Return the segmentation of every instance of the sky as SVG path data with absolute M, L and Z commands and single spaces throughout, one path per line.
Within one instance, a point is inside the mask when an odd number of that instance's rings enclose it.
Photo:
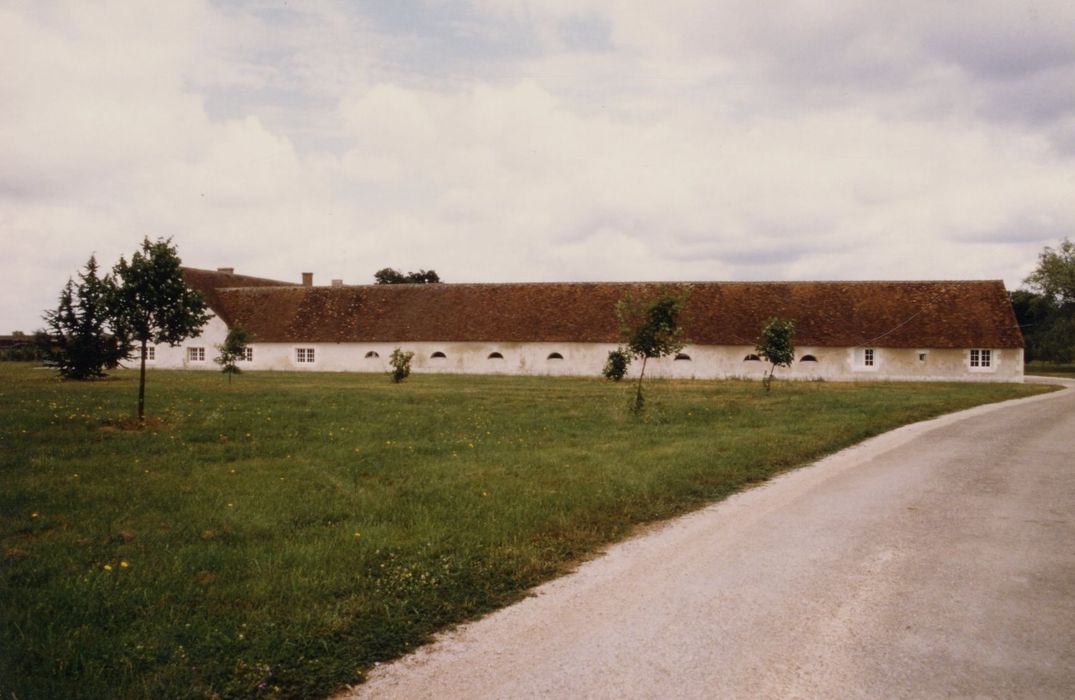
M 134 251 L 143 237 L 170 237 L 185 264 L 298 282 L 302 272 L 314 272 L 316 283 L 366 284 L 383 267 L 434 269 L 447 282 L 668 280 L 1003 279 L 1011 290 L 1032 270 L 1041 249 L 1075 234 L 1075 4 L 1067 0 L 907 0 L 903 2 L 606 1 L 602 0 L 180 1 L 173 2 L 0 0 L 0 316 L 0 333 L 39 328 L 63 285 L 94 253 L 105 268 Z

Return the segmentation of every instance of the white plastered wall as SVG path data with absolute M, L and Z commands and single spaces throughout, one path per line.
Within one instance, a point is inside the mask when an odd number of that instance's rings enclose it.
M 252 343 L 253 361 L 239 365 L 250 370 L 387 372 L 389 356 L 396 346 L 414 353 L 412 372 L 422 373 L 599 376 L 613 344 L 599 343 L 416 342 L 412 343 Z M 991 350 L 991 367 L 982 369 L 970 368 L 969 350 L 875 348 L 874 368 L 856 367 L 855 348 L 796 347 L 796 360 L 790 368 L 777 368 L 775 377 L 785 379 L 843 381 L 874 380 L 1022 382 L 1023 376 L 1023 351 L 1019 349 Z M 646 376 L 709 379 L 734 378 L 760 379 L 769 367 L 765 362 L 744 360 L 756 352 L 751 346 L 688 346 L 681 351 L 691 359 L 663 358 L 647 362 Z M 227 329 L 219 319 L 212 319 L 201 336 L 175 348 L 158 346 L 152 368 L 219 369 L 212 360 L 218 353 L 214 346 L 223 342 Z M 188 347 L 205 347 L 204 362 L 188 361 Z M 315 361 L 298 363 L 298 348 L 313 348 Z M 636 375 L 642 364 L 635 360 L 628 376 Z M 816 357 L 816 362 L 800 361 L 806 354 Z M 503 358 L 490 359 L 492 353 L 499 353 Z M 443 358 L 432 357 L 437 352 L 445 354 Z M 563 359 L 549 358 L 557 352 Z
M 219 366 L 212 360 L 220 354 L 216 347 L 223 343 L 228 331 L 227 327 L 218 317 L 213 317 L 203 328 L 199 336 L 195 338 L 189 338 L 177 346 L 161 345 L 153 346 L 154 359 L 147 361 L 147 368 L 190 369 L 210 369 L 219 370 Z M 188 348 L 202 348 L 204 352 L 204 361 L 189 361 Z M 137 350 L 135 355 L 124 364 L 128 367 L 138 367 Z

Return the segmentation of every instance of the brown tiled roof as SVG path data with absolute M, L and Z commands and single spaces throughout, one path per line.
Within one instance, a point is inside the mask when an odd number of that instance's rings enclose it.
M 259 342 L 404 342 L 413 341 L 589 342 L 616 343 L 620 341 L 613 305 L 628 292 L 641 296 L 690 287 L 691 291 L 683 321 L 689 343 L 723 345 L 752 345 L 766 319 L 775 316 L 795 321 L 797 345 L 950 348 L 982 347 L 1017 348 L 1024 344 L 1002 281 L 875 282 L 538 283 L 398 285 L 319 287 L 251 285 L 243 288 L 214 288 L 211 306 L 227 323 L 238 322 Z
M 233 318 L 228 314 L 226 306 L 221 301 L 219 294 L 220 289 L 233 288 L 280 287 L 295 286 L 291 283 L 270 279 L 219 271 L 182 267 L 184 279 L 188 286 L 201 292 L 210 308 L 227 323 L 232 324 Z

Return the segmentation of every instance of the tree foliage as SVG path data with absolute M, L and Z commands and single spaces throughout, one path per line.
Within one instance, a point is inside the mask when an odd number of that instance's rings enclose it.
M 374 279 L 376 284 L 432 284 L 442 282 L 438 274 L 433 270 L 425 270 L 421 269 L 416 272 L 409 272 L 405 274 L 396 269 L 386 267 L 374 273 Z
M 770 391 L 773 374 L 777 367 L 789 367 L 793 363 L 795 355 L 794 346 L 794 337 L 795 329 L 793 321 L 774 318 L 767 319 L 756 342 L 756 349 L 759 355 L 771 364 L 770 369 L 763 379 L 763 385 L 766 391 Z
M 112 306 L 116 292 L 114 281 L 110 276 L 99 277 L 96 257 L 91 255 L 84 268 L 78 275 L 77 285 L 70 277 L 61 291 L 57 308 L 45 313 L 45 319 L 55 343 L 57 366 L 62 376 L 67 379 L 86 380 L 105 376 L 104 369 L 116 367 L 127 355 L 129 350 L 125 334 L 117 329 L 113 319 Z
M 624 348 L 621 347 L 608 353 L 608 357 L 602 373 L 604 377 L 612 381 L 621 381 L 626 375 L 630 362 L 630 357 L 628 353 Z
M 229 384 L 233 375 L 240 374 L 241 370 L 237 364 L 245 355 L 249 339 L 246 331 L 240 325 L 233 325 L 227 334 L 224 343 L 216 346 L 220 354 L 213 361 L 221 366 L 221 371 L 227 375 Z
M 679 352 L 685 345 L 684 331 L 678 323 L 690 293 L 688 289 L 677 293 L 662 290 L 653 298 L 641 298 L 628 293 L 615 305 L 615 312 L 625 343 L 624 351 L 627 361 L 640 358 L 642 362 L 632 408 L 633 412 L 640 412 L 644 406 L 642 387 L 647 361 Z M 608 361 L 613 363 L 612 352 Z M 624 375 L 627 368 L 626 363 L 623 368 Z
M 170 239 L 159 239 L 153 242 L 146 237 L 129 262 L 122 256 L 113 270 L 116 287 L 113 310 L 117 335 L 127 338 L 139 348 L 140 374 L 138 404 L 138 419 L 143 420 L 144 414 L 146 349 L 149 343 L 177 346 L 185 339 L 198 336 L 205 323 L 212 317 L 201 295 L 187 286 L 182 275 L 181 261 Z
M 1044 360 L 1056 362 L 1071 362 L 1075 357 L 1075 244 L 1066 238 L 1055 248 L 1046 246 L 1040 254 L 1037 267 L 1024 281 L 1025 288 L 1012 292 L 1010 296 L 1014 310 L 1024 336 L 1026 360 Z
M 39 329 L 31 335 L 18 331 L 12 332 L 12 343 L 7 347 L 0 349 L 0 361 L 44 361 L 56 364 L 56 341 L 45 329 Z
M 401 348 L 397 348 L 391 353 L 389 362 L 392 369 L 389 374 L 393 382 L 400 383 L 409 376 L 411 369 L 410 365 L 414 354 L 413 352 L 403 352 Z
M 1026 278 L 1025 283 L 1031 290 L 1041 295 L 1060 308 L 1075 306 L 1075 243 L 1066 238 L 1055 249 L 1047 245 L 1040 254 L 1037 268 Z

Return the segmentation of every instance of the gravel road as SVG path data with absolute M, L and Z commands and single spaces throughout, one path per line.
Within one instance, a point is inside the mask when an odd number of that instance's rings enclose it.
M 1075 682 L 1075 390 L 970 410 L 889 433 L 618 545 L 570 575 L 538 588 L 535 596 L 440 637 L 437 642 L 397 662 L 380 667 L 348 698 L 555 698 L 1074 697 Z

